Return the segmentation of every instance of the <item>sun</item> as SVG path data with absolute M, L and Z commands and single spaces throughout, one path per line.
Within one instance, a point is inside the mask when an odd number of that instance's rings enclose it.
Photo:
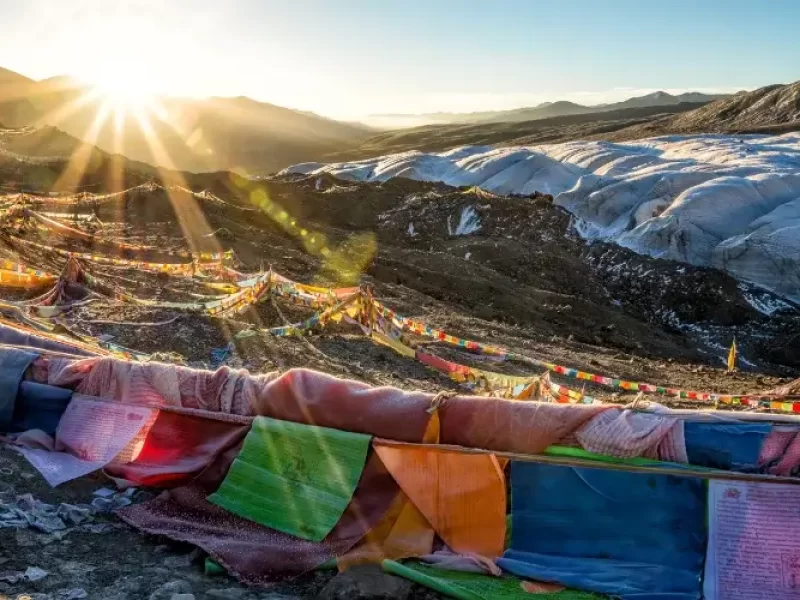
M 92 85 L 94 94 L 104 99 L 115 112 L 130 113 L 145 112 L 152 107 L 156 99 L 151 70 L 153 66 L 144 56 L 137 56 L 118 50 L 108 52 L 102 55 L 95 55 L 95 61 L 86 78 Z
M 151 108 L 155 101 L 155 95 L 143 80 L 121 70 L 113 73 L 105 74 L 101 81 L 96 84 L 96 92 L 108 101 L 112 108 L 118 111 L 129 112 L 141 112 Z

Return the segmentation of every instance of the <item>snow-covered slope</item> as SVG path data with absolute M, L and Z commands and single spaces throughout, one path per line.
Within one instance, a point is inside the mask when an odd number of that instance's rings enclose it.
M 777 136 L 742 136 L 716 135 L 670 136 L 625 143 L 597 142 L 573 142 L 544 146 L 496 148 L 485 146 L 462 147 L 441 153 L 409 152 L 349 163 L 308 163 L 289 167 L 284 173 L 329 173 L 339 178 L 360 181 L 384 181 L 393 177 L 442 182 L 455 186 L 476 185 L 488 191 L 504 194 L 531 194 L 537 191 L 555 195 L 555 202 L 577 216 L 576 226 L 585 238 L 610 240 L 643 254 L 725 269 L 740 280 L 755 283 L 800 302 L 800 133 Z

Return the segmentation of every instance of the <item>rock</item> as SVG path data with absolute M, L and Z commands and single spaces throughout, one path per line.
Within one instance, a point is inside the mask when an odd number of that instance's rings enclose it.
M 98 568 L 92 565 L 76 561 L 68 560 L 61 563 L 58 568 L 61 573 L 68 576 L 73 580 L 79 576 L 88 574 L 96 570 Z
M 194 594 L 189 593 L 189 594 L 182 593 L 180 594 L 173 594 L 171 598 L 171 600 L 195 600 L 195 598 Z
M 83 532 L 95 534 L 104 534 L 115 530 L 116 529 L 121 529 L 126 526 L 114 523 L 85 523 L 78 526 L 75 529 Z
M 70 589 L 59 590 L 56 594 L 55 597 L 56 600 L 79 600 L 83 599 L 88 598 L 88 593 L 82 588 L 74 588 Z
M 129 600 L 129 598 L 144 598 L 148 588 L 143 585 L 143 577 L 140 575 L 126 575 L 115 580 L 112 584 L 93 594 L 104 600 Z
M 224 600 L 238 600 L 245 597 L 249 591 L 241 588 L 216 588 L 214 589 L 210 589 L 206 591 L 206 595 L 208 598 Z
M 191 585 L 187 582 L 182 580 L 174 580 L 160 586 L 149 595 L 149 600 L 172 600 L 173 597 L 177 595 L 191 595 L 192 591 Z
M 0 583 L 16 584 L 17 583 L 24 580 L 24 573 L 17 571 L 1 572 L 0 575 Z
M 185 568 L 190 566 L 192 562 L 192 557 L 187 554 L 185 555 L 172 555 L 165 558 L 163 562 L 165 566 L 172 569 L 176 569 Z
M 14 488 L 9 484 L 4 483 L 0 483 L 0 502 L 8 503 L 12 503 L 16 496 L 16 492 Z M 0 468 L 0 475 L 8 476 L 14 473 L 10 468 Z
M 26 570 L 24 574 L 27 581 L 35 582 L 44 579 L 49 573 L 41 568 L 29 566 Z
M 191 563 L 196 563 L 203 562 L 206 555 L 206 553 L 201 549 L 197 547 L 190 552 L 187 556 Z
M 335 576 L 322 590 L 320 594 L 320 600 L 378 600 L 382 599 L 403 600 L 409 596 L 413 584 L 407 580 L 384 573 L 379 567 L 372 565 L 356 567 Z
M 34 547 L 42 545 L 42 538 L 47 537 L 42 534 L 38 534 L 28 529 L 16 529 L 14 534 L 15 536 L 17 547 Z

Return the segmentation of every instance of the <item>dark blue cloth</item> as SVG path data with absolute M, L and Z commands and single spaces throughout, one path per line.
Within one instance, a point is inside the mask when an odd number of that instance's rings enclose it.
M 9 432 L 14 413 L 18 390 L 25 371 L 38 355 L 34 353 L 11 348 L 2 348 L 0 352 L 0 432 Z
M 50 435 L 54 435 L 59 422 L 73 394 L 72 390 L 28 381 L 23 381 L 20 385 L 10 431 L 15 432 L 20 432 L 32 429 L 40 429 Z
M 646 598 L 698 599 L 701 592 L 701 577 L 707 540 L 706 521 L 706 489 L 703 480 L 669 475 L 657 475 L 512 462 L 511 473 L 512 499 L 512 532 L 510 548 L 498 562 L 500 566 L 515 575 L 560 583 L 569 587 L 640 600 Z
M 684 428 L 687 456 L 690 464 L 706 467 L 728 470 L 748 471 L 756 468 L 765 437 L 771 432 L 770 423 L 715 423 L 686 421 Z

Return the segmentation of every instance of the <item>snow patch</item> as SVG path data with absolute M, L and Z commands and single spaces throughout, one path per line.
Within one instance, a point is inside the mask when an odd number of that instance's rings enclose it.
M 455 186 L 477 186 L 491 193 L 528 195 L 538 191 L 554 194 L 554 204 L 572 212 L 577 232 L 586 239 L 612 241 L 644 255 L 723 269 L 741 281 L 755 284 L 800 303 L 800 132 L 781 135 L 674 135 L 622 143 L 583 141 L 527 147 L 464 146 L 440 153 L 406 152 L 359 161 L 327 164 L 307 163 L 290 167 L 282 173 L 329 174 L 351 181 L 382 181 L 399 176 L 424 181 L 438 181 Z M 473 207 L 454 230 L 448 221 L 450 235 L 467 235 L 478 230 L 479 220 Z
M 792 306 L 771 293 L 757 292 L 748 286 L 742 285 L 738 287 L 742 293 L 742 297 L 755 309 L 766 316 L 771 316 L 777 312 L 794 310 Z
M 468 206 L 462 210 L 457 227 L 453 230 L 451 222 L 451 216 L 449 215 L 447 220 L 448 232 L 449 236 L 463 236 L 472 234 L 478 232 L 481 226 L 480 218 L 474 207 Z

